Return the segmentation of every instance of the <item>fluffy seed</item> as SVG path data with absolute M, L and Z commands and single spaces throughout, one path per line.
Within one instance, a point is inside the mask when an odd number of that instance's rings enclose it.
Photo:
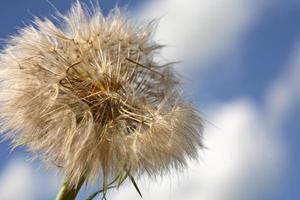
M 152 59 L 162 46 L 153 41 L 154 22 L 138 25 L 130 23 L 117 8 L 107 17 L 103 16 L 98 6 L 89 11 L 79 3 L 75 3 L 67 15 L 57 14 L 58 22 L 54 23 L 48 19 L 35 19 L 34 23 L 19 30 L 18 34 L 10 38 L 0 56 L 0 76 L 1 84 L 0 103 L 1 131 L 6 139 L 10 139 L 15 146 L 25 146 L 32 154 L 57 167 L 63 171 L 73 185 L 77 185 L 83 177 L 88 183 L 95 183 L 102 177 L 104 187 L 108 187 L 110 181 L 117 178 L 119 184 L 129 175 L 139 176 L 145 173 L 155 177 L 173 168 L 177 169 L 185 167 L 187 158 L 197 158 L 197 151 L 202 148 L 202 123 L 195 109 L 183 99 L 179 92 L 179 83 L 171 65 L 158 63 Z

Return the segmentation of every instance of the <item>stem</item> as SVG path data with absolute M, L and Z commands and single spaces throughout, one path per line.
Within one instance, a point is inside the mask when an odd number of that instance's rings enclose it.
M 84 182 L 84 179 L 82 178 L 76 187 L 71 187 L 68 182 L 69 181 L 65 181 L 60 190 L 56 198 L 56 200 L 75 200 L 76 197 L 80 189 Z

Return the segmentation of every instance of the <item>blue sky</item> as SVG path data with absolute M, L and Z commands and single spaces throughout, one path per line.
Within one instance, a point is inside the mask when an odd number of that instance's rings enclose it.
M 206 134 L 206 141 L 209 151 L 204 153 L 201 163 L 191 163 L 191 167 L 184 176 L 171 183 L 163 181 L 159 185 L 154 182 L 143 185 L 145 199 L 182 199 L 186 190 L 179 189 L 189 186 L 187 199 L 221 200 L 226 199 L 249 200 L 247 199 L 270 200 L 284 199 L 295 200 L 300 198 L 299 186 L 300 182 L 300 158 L 298 154 L 300 147 L 299 123 L 300 111 L 300 3 L 295 0 L 269 0 L 262 2 L 258 0 L 218 0 L 214 2 L 207 0 L 193 0 L 113 1 L 103 0 L 99 2 L 105 15 L 117 3 L 122 6 L 128 5 L 130 17 L 137 20 L 162 17 L 156 36 L 157 40 L 169 46 L 162 52 L 165 59 L 184 61 L 176 67 L 184 80 L 184 94 L 202 111 L 205 118 L 214 125 L 207 123 Z M 0 186 L 9 185 L 0 191 L 0 197 L 9 200 L 19 199 L 14 196 L 3 196 L 3 194 L 12 188 L 24 193 L 24 199 L 53 199 L 60 180 L 52 177 L 54 172 L 38 172 L 32 169 L 41 165 L 37 162 L 31 163 L 26 161 L 29 156 L 20 149 L 10 154 L 8 141 L 0 144 Z M 46 0 L 36 1 L 32 0 L 22 1 L 11 0 L 1 4 L 0 11 L 0 38 L 4 39 L 21 27 L 29 23 L 33 15 L 48 16 L 55 12 Z M 139 199 L 129 186 L 111 194 L 112 199 Z M 26 181 L 32 180 L 32 189 L 22 190 L 23 184 L 17 184 L 4 174 L 17 173 Z M 70 6 L 72 1 L 49 0 L 62 12 L 66 12 Z M 49 179 L 52 184 L 48 192 L 38 192 L 33 188 L 45 183 L 40 179 Z M 6 43 L 1 40 L 1 47 Z M 87 194 L 82 192 L 80 198 Z M 155 191 L 156 195 L 147 191 Z

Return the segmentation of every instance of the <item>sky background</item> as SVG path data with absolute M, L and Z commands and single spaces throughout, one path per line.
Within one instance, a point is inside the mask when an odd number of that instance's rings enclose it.
M 296 200 L 300 199 L 300 132 L 300 2 L 296 0 L 185 0 L 155 0 L 149 1 L 101 0 L 100 5 L 105 14 L 118 3 L 121 7 L 127 5 L 130 19 L 138 21 L 160 18 L 160 23 L 157 30 L 156 40 L 168 46 L 162 51 L 163 57 L 170 61 L 183 61 L 176 68 L 183 78 L 184 85 L 183 90 L 186 97 L 197 106 L 205 120 L 205 143 L 208 149 L 201 153 L 201 160 L 197 162 L 190 162 L 188 170 L 178 174 L 173 173 L 163 179 L 154 181 L 144 178 L 138 182 L 145 200 L 254 200 L 279 200 L 283 199 Z M 30 156 L 19 149 L 11 152 L 9 142 L 1 142 L 0 147 L 0 200 L 54 200 L 63 178 L 54 170 L 45 170 L 43 164 L 37 161 L 29 162 Z M 6 38 L 31 21 L 34 15 L 41 16 L 49 16 L 55 12 L 53 8 L 46 0 L 4 1 L 0 5 L 0 45 L 2 49 Z M 109 199 L 118 200 L 124 199 L 139 200 L 139 196 L 129 183 L 119 190 L 110 192 Z M 71 5 L 72 0 L 49 0 L 57 9 L 65 13 Z M 81 191 L 78 199 L 85 199 L 95 188 Z

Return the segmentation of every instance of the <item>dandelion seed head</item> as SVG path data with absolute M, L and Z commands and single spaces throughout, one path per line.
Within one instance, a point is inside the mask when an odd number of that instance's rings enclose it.
M 154 57 L 162 47 L 153 40 L 156 21 L 145 24 L 136 24 L 131 22 L 121 13 L 120 9 L 115 9 L 106 18 L 102 15 L 100 8 L 96 6 L 91 9 L 85 8 L 77 1 L 66 15 L 57 13 L 55 23 L 48 19 L 35 18 L 33 24 L 20 29 L 17 35 L 11 37 L 0 55 L 0 105 L 1 131 L 5 139 L 10 139 L 15 146 L 24 146 L 35 156 L 42 159 L 51 166 L 55 166 L 64 172 L 72 184 L 76 185 L 83 176 L 87 182 L 96 183 L 101 176 L 105 186 L 114 177 L 123 176 L 128 173 L 139 176 L 143 174 L 156 177 L 173 168 L 178 169 L 185 167 L 188 158 L 197 159 L 198 150 L 202 148 L 202 122 L 197 112 L 191 104 L 184 100 L 179 91 L 180 83 L 176 76 L 171 64 L 162 64 L 155 61 Z

